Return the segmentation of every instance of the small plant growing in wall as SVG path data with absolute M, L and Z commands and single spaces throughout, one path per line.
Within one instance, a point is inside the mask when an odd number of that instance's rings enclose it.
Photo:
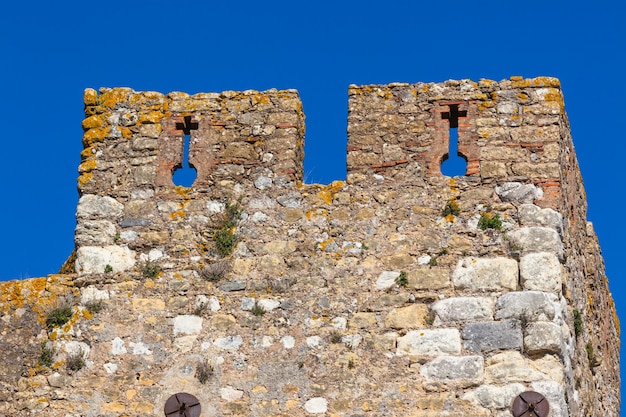
M 145 278 L 156 278 L 161 271 L 159 266 L 156 263 L 152 262 L 147 262 L 144 266 L 142 270 L 142 273 Z
M 198 362 L 195 375 L 199 382 L 204 385 L 211 378 L 214 373 L 214 369 L 212 365 L 208 363 L 209 362 L 205 360 Z
M 66 365 L 67 369 L 71 372 L 75 372 L 81 370 L 85 365 L 84 352 L 81 348 L 78 351 L 68 354 L 66 361 Z
M 482 230 L 492 229 L 497 230 L 502 230 L 502 221 L 499 214 L 482 213 L 480 218 L 478 222 L 478 227 Z
M 342 335 L 338 332 L 337 331 L 333 331 L 330 336 L 330 341 L 332 344 L 336 344 L 341 343 L 342 339 Z
M 60 327 L 66 324 L 71 319 L 72 315 L 72 309 L 70 305 L 62 305 L 55 308 L 48 312 L 46 319 L 46 326 L 49 328 Z
M 578 310 L 574 310 L 573 312 L 574 330 L 576 338 L 578 338 L 581 333 L 582 335 L 583 327 L 582 316 Z
M 98 313 L 104 309 L 104 304 L 103 300 L 94 300 L 90 301 L 85 304 L 85 308 L 91 313 L 93 314 Z
M 459 205 L 456 201 L 455 199 L 450 199 L 446 204 L 443 209 L 441 214 L 443 218 L 451 215 L 454 216 L 458 216 L 461 212 L 460 206 Z
M 41 351 L 38 362 L 40 366 L 49 368 L 53 366 L 55 352 L 54 348 L 48 345 L 48 341 L 45 340 L 41 342 Z
M 217 282 L 223 279 L 230 270 L 230 263 L 225 260 L 221 260 L 210 264 L 206 266 L 200 271 L 200 275 L 205 279 L 211 282 Z
M 254 307 L 251 310 L 252 314 L 257 317 L 263 316 L 266 312 L 266 310 L 260 305 L 256 303 L 255 303 Z
M 113 272 L 113 267 L 109 264 L 107 264 L 104 269 L 105 274 L 106 273 L 110 273 Z
M 217 226 L 217 230 L 215 230 L 212 237 L 215 244 L 215 249 L 219 256 L 225 257 L 231 254 L 235 247 L 238 239 L 235 233 L 235 228 L 241 217 L 240 199 L 235 203 L 227 203 L 221 218 Z
M 399 276 L 397 277 L 395 281 L 398 286 L 402 287 L 407 288 L 408 284 L 408 277 L 405 271 L 401 271 Z

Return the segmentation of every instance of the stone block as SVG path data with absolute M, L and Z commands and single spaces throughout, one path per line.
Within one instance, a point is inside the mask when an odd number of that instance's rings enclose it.
M 517 351 L 505 351 L 496 354 L 486 359 L 485 368 L 485 382 L 491 384 L 501 384 L 515 382 L 525 383 L 546 378 L 546 375 L 530 365 L 532 362 L 523 357 L 521 353 Z
M 408 282 L 408 288 L 418 290 L 437 290 L 447 288 L 450 286 L 450 274 L 447 269 L 435 268 L 430 269 L 420 269 L 409 271 L 407 272 Z
M 490 297 L 456 297 L 438 301 L 432 304 L 432 309 L 436 316 L 434 324 L 437 325 L 444 323 L 472 321 L 478 321 L 493 320 L 495 300 Z
M 527 290 L 533 290 L 551 292 L 556 294 L 560 294 L 562 290 L 561 265 L 556 255 L 546 252 L 541 252 L 537 253 L 532 253 L 521 257 L 519 266 L 520 270 L 520 281 L 523 288 Z
M 484 258 L 468 257 L 460 260 L 457 265 L 452 275 L 452 282 L 455 287 L 459 289 L 486 290 L 499 290 L 506 289 L 513 290 L 517 289 L 518 281 L 518 265 L 515 260 L 501 257 L 497 258 Z
M 520 323 L 516 320 L 504 320 L 504 321 L 473 323 L 467 325 L 463 328 L 462 335 L 464 348 L 473 352 L 488 352 L 507 349 L 520 349 L 523 344 L 523 338 Z
M 543 197 L 543 191 L 539 188 L 531 184 L 525 184 L 517 182 L 506 182 L 495 187 L 496 192 L 503 202 L 516 202 L 531 203 L 536 199 Z
M 428 324 L 426 322 L 429 314 L 428 306 L 424 304 L 414 304 L 409 306 L 392 309 L 387 315 L 385 319 L 385 327 L 387 328 L 398 329 L 424 327 Z
M 85 246 L 106 245 L 113 244 L 116 231 L 115 225 L 109 221 L 105 220 L 84 220 L 77 224 L 75 231 L 75 243 L 79 246 Z
M 124 206 L 112 197 L 104 196 L 100 196 L 89 194 L 87 194 L 82 196 L 79 200 L 76 214 L 77 218 L 100 217 L 109 218 L 113 218 L 121 216 Z
M 113 272 L 121 272 L 131 269 L 135 264 L 135 253 L 127 247 L 117 246 L 113 245 L 104 247 L 88 246 L 79 247 L 77 251 L 76 268 L 76 272 L 80 274 L 95 273 L 103 273 L 108 270 L 107 266 L 111 267 Z
M 525 385 L 518 383 L 509 384 L 501 386 L 487 385 L 483 385 L 463 395 L 462 398 L 486 408 L 493 409 L 504 409 L 510 407 L 515 397 L 526 390 Z
M 548 322 L 537 322 L 535 323 L 529 323 L 524 330 L 524 351 L 529 355 L 552 354 L 560 354 L 563 349 L 563 342 L 564 336 L 560 326 L 554 323 Z
M 180 315 L 175 317 L 173 322 L 174 334 L 175 336 L 182 335 L 190 335 L 199 334 L 202 330 L 202 325 L 203 321 L 202 317 L 197 316 L 193 315 Z
M 509 239 L 511 246 L 520 248 L 523 254 L 538 252 L 547 252 L 554 253 L 559 259 L 563 259 L 563 245 L 557 231 L 551 228 L 535 226 L 525 227 L 512 231 L 508 233 Z
M 376 289 L 381 290 L 386 290 L 394 286 L 397 278 L 400 276 L 400 271 L 382 271 L 376 281 Z
M 482 356 L 440 356 L 425 364 L 420 369 L 420 374 L 425 378 L 425 385 L 427 389 L 437 389 L 449 387 L 468 387 L 481 384 L 483 381 L 484 360 Z
M 560 213 L 550 208 L 541 208 L 532 204 L 521 204 L 518 209 L 518 215 L 520 223 L 525 226 L 542 226 L 551 228 L 562 234 L 563 228 L 563 219 Z
M 349 328 L 367 328 L 376 325 L 376 313 L 358 312 L 351 317 L 349 321 Z
M 496 303 L 496 313 L 495 317 L 497 320 L 504 319 L 515 319 L 525 321 L 550 321 L 554 319 L 555 315 L 555 307 L 558 303 L 556 297 L 544 292 L 532 291 L 520 291 L 518 292 L 512 292 L 505 294 L 498 299 Z
M 400 356 L 408 355 L 422 357 L 435 357 L 444 354 L 451 355 L 460 354 L 461 350 L 461 339 L 458 329 L 433 329 L 431 330 L 416 330 L 410 331 L 404 336 L 398 338 L 396 354 Z

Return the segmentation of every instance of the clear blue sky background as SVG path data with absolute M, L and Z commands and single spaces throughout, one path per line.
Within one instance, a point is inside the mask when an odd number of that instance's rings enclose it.
M 623 0 L 575 1 L 381 1 L 221 1 L 35 1 L 6 1 L 0 11 L 0 44 L 2 96 L 0 100 L 2 188 L 0 210 L 4 233 L 0 249 L 0 280 L 36 277 L 56 272 L 73 248 L 74 213 L 77 200 L 76 181 L 81 145 L 84 88 L 127 86 L 137 90 L 201 92 L 298 88 L 307 118 L 305 171 L 310 183 L 345 179 L 347 88 L 350 83 L 360 84 L 490 78 L 498 81 L 513 75 L 528 77 L 546 75 L 560 78 L 589 203 L 589 216 L 598 233 L 619 315 L 626 318 L 625 265 L 622 261 L 626 234 L 623 160 L 626 156 L 624 133 L 626 87 L 626 6 Z

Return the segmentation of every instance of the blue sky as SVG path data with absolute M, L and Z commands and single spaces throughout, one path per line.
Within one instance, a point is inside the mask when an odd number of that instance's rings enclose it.
M 83 111 L 82 98 L 84 88 L 125 86 L 138 90 L 201 92 L 275 88 L 298 88 L 307 118 L 305 171 L 309 182 L 327 182 L 345 178 L 347 85 L 397 82 L 439 82 L 448 79 L 504 79 L 512 75 L 557 77 L 561 80 L 574 141 L 588 197 L 589 216 L 599 236 L 612 289 L 620 317 L 626 317 L 623 251 L 626 228 L 621 166 L 626 153 L 623 127 L 625 108 L 626 5 L 621 1 L 458 1 L 324 1 L 167 1 L 54 2 L 34 0 L 29 2 L 7 1 L 0 15 L 0 41 L 2 88 L 0 107 L 2 146 L 0 218 L 4 221 L 0 271 L 0 280 L 36 277 L 56 272 L 73 248 L 74 213 L 77 200 L 76 181 L 81 145 Z

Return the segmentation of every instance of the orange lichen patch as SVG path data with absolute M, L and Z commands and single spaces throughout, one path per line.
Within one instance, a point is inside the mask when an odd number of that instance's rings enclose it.
M 83 143 L 85 147 L 91 146 L 94 142 L 103 142 L 110 130 L 110 126 L 105 128 L 94 128 L 90 129 L 83 134 Z
M 344 185 L 344 181 L 334 181 L 330 184 L 325 186 L 321 186 L 320 192 L 319 190 L 318 195 L 328 204 L 332 204 L 335 195 L 338 191 L 342 189 Z
M 315 210 L 310 210 L 306 212 L 306 218 L 309 220 L 327 216 L 329 212 L 328 210 L 324 209 L 313 209 Z
M 131 138 L 133 134 L 131 130 L 130 129 L 126 127 L 122 127 L 120 130 L 123 138 L 127 139 Z
M 528 101 L 529 97 L 526 93 L 522 92 L 521 92 L 516 95 L 516 96 L 520 101 L 524 102 Z
M 510 76 L 510 80 L 513 81 L 519 81 L 523 80 L 523 76 Z
M 78 184 L 79 188 L 82 188 L 86 186 L 88 182 L 92 180 L 93 178 L 93 174 L 90 172 L 86 173 L 84 173 L 79 176 L 77 182 L 78 180 Z
M 172 220 L 176 220 L 182 218 L 186 216 L 186 214 L 184 210 L 178 210 L 171 213 L 170 214 L 170 219 Z
M 511 86 L 514 88 L 537 87 L 556 87 L 560 88 L 560 82 L 557 78 L 549 77 L 538 77 L 530 79 L 523 79 L 520 77 L 511 77 Z
M 139 115 L 139 123 L 142 124 L 154 124 L 159 123 L 161 119 L 165 116 L 163 112 L 157 111 L 152 111 L 147 113 L 143 113 Z
M 139 92 L 131 94 L 128 101 L 131 106 L 135 106 L 145 108 L 149 108 L 155 110 L 163 107 L 166 102 L 164 94 L 157 92 L 147 91 L 145 92 Z
M 190 199 L 189 194 L 192 190 L 193 189 L 189 187 L 179 186 L 175 186 L 174 188 L 175 192 L 183 198 L 183 199 L 188 200 Z M 184 202 L 187 203 L 188 201 Z
M 494 107 L 494 102 L 490 100 L 485 100 L 487 101 L 482 101 L 478 103 L 478 107 L 480 111 L 486 110 L 486 109 Z
M 90 159 L 92 160 L 87 160 L 80 164 L 78 168 L 79 173 L 84 173 L 92 171 L 96 168 L 98 162 L 94 159 Z
M 260 93 L 253 93 L 251 99 L 253 105 L 258 104 L 266 104 L 270 103 L 270 98 L 268 94 Z
M 99 128 L 104 127 L 108 124 L 105 116 L 101 114 L 95 114 L 97 115 L 93 115 L 86 118 L 82 121 L 82 128 L 86 131 L 93 128 Z
M 330 244 L 334 242 L 334 238 L 329 238 L 328 240 L 321 242 L 318 244 L 319 248 L 323 251 L 325 251 L 326 247 Z
M 109 108 L 114 108 L 116 104 L 120 103 L 125 104 L 129 101 L 129 96 L 134 92 L 128 88 L 114 88 L 112 89 L 101 89 L 100 92 L 99 102 L 103 105 Z
M 98 94 L 96 90 L 89 88 L 88 88 L 84 90 L 84 104 L 88 106 L 91 105 L 97 105 L 98 103 Z

